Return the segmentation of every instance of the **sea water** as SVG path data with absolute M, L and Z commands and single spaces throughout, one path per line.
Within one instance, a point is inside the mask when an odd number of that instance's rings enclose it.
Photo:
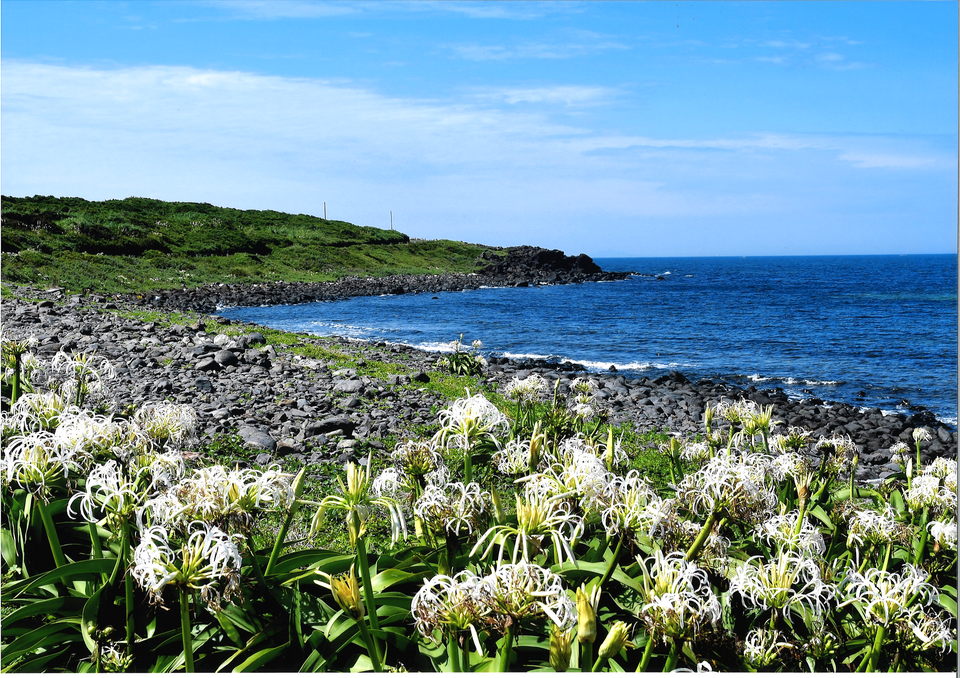
M 353 298 L 343 301 L 280 306 L 224 309 L 222 315 L 281 329 L 401 343 L 432 350 L 449 350 L 449 343 L 462 333 L 466 342 L 481 338 L 485 355 L 572 360 L 598 372 L 614 367 L 621 373 L 652 376 L 676 369 L 692 379 L 704 377 L 766 388 L 780 387 L 795 398 L 815 397 L 904 412 L 912 405 L 928 407 L 942 420 L 957 424 L 957 258 L 951 255 L 676 258 L 597 258 L 604 270 L 641 272 L 623 281 L 520 288 L 492 288 L 453 292 Z

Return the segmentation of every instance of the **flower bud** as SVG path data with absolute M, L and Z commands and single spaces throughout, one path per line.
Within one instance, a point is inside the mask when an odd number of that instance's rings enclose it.
M 578 642 L 583 643 L 591 643 L 595 642 L 597 634 L 596 616 L 600 593 L 600 587 L 581 585 L 576 592 L 576 602 L 578 618 Z
M 620 620 L 613 624 L 599 650 L 598 655 L 599 659 L 608 659 L 617 654 L 626 646 L 632 646 L 628 640 L 631 630 L 630 626 Z
M 549 662 L 554 671 L 559 672 L 565 672 L 569 667 L 571 655 L 571 646 L 573 635 L 572 630 L 565 631 L 554 625 L 551 632 L 549 655 Z
M 351 566 L 350 572 L 330 577 L 330 587 L 335 600 L 344 611 L 358 619 L 364 615 L 364 608 L 360 592 L 360 586 L 355 571 L 355 566 Z

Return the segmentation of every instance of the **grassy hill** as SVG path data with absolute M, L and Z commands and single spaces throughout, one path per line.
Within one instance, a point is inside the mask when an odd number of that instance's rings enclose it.
M 3 196 L 0 240 L 2 255 L 1 280 L 8 282 L 113 292 L 141 291 L 221 282 L 326 281 L 349 275 L 375 276 L 405 273 L 471 272 L 479 269 L 483 252 L 503 252 L 497 248 L 446 240 L 412 240 L 403 233 L 299 214 L 217 207 L 204 203 L 169 202 L 139 197 L 97 202 L 76 198 L 41 196 L 19 198 Z

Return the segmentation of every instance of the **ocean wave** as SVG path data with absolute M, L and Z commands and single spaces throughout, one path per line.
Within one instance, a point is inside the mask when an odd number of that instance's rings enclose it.
M 824 380 L 810 379 L 791 377 L 767 376 L 756 374 L 748 375 L 738 375 L 746 378 L 753 382 L 766 382 L 775 381 L 790 385 L 823 386 L 835 386 L 844 384 L 846 382 L 839 380 Z
M 580 359 L 572 357 L 531 353 L 500 352 L 501 357 L 517 360 L 528 359 L 554 361 L 559 363 L 568 362 L 580 364 L 589 369 L 607 371 L 611 365 L 619 371 L 645 371 L 651 369 L 676 369 L 684 367 L 695 367 L 695 364 L 675 362 L 666 363 L 650 362 L 635 362 L 619 363 L 608 361 L 599 361 Z
M 432 352 L 451 353 L 453 352 L 453 342 L 422 342 L 420 343 L 402 343 L 399 345 L 403 345 L 420 350 Z

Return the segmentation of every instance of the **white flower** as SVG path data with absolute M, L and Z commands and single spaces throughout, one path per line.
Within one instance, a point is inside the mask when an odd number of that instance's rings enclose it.
M 904 493 L 904 498 L 910 510 L 915 512 L 927 508 L 935 512 L 945 512 L 953 510 L 955 512 L 957 499 L 955 493 L 950 491 L 946 485 L 941 486 L 939 478 L 933 475 L 926 475 L 922 474 L 913 478 L 911 485 Z
M 862 545 L 866 542 L 885 544 L 894 541 L 903 531 L 903 526 L 896 521 L 893 510 L 889 505 L 885 505 L 883 512 L 867 509 L 854 512 L 849 519 L 848 534 L 848 543 Z
M 147 434 L 151 438 L 163 444 L 167 442 L 178 445 L 184 443 L 195 435 L 197 424 L 196 412 L 189 406 L 170 403 L 157 403 L 142 406 L 136 413 L 133 419 Z
M 719 454 L 706 462 L 701 468 L 685 477 L 678 486 L 677 496 L 697 514 L 707 515 L 717 511 L 747 520 L 757 520 L 769 516 L 778 500 L 765 483 L 770 457 L 758 454 Z
M 927 582 L 927 573 L 921 569 L 910 564 L 904 564 L 900 573 L 889 572 L 870 567 L 862 574 L 852 569 L 848 571 L 842 585 L 845 600 L 841 606 L 859 602 L 864 617 L 885 625 L 894 621 L 911 619 L 916 615 L 925 615 L 922 607 L 933 603 L 937 598 L 937 589 Z
M 822 535 L 810 522 L 806 516 L 797 524 L 800 517 L 798 509 L 785 514 L 780 514 L 767 519 L 756 528 L 756 534 L 769 544 L 811 555 L 822 555 L 825 551 L 825 543 Z
M 730 580 L 730 591 L 739 593 L 745 603 L 750 607 L 781 610 L 788 618 L 793 608 L 805 608 L 818 615 L 824 613 L 835 596 L 834 587 L 822 580 L 820 568 L 816 561 L 802 554 L 787 550 L 780 552 L 772 561 L 766 561 L 760 556 L 754 556 L 738 566 Z
M 484 438 L 495 439 L 495 432 L 505 429 L 507 425 L 506 417 L 488 400 L 481 394 L 457 400 L 447 409 L 441 411 L 439 417 L 441 427 L 437 434 L 436 439 L 439 444 L 468 449 L 472 449 L 475 444 Z
M 104 519 L 114 518 L 121 519 L 131 516 L 140 505 L 141 495 L 136 482 L 127 478 L 114 459 L 93 468 L 87 478 L 84 492 L 73 495 L 68 506 L 68 514 L 72 517 L 75 503 L 79 503 L 79 513 L 88 522 L 97 523 Z
M 569 387 L 571 392 L 586 395 L 594 393 L 597 388 L 597 384 L 594 380 L 578 377 L 571 381 Z
M 945 457 L 939 457 L 935 459 L 923 469 L 922 473 L 926 475 L 930 475 L 938 478 L 943 479 L 952 474 L 955 476 L 957 472 L 957 460 Z
M 514 475 L 528 471 L 530 462 L 530 440 L 525 441 L 519 439 L 515 439 L 510 441 L 501 448 L 494 452 L 492 460 L 501 473 Z
M 414 506 L 414 515 L 424 522 L 426 526 L 435 532 L 453 535 L 466 535 L 475 533 L 483 524 L 489 511 L 490 494 L 480 488 L 477 483 L 464 484 L 459 482 L 440 484 L 428 484 Z
M 932 440 L 933 437 L 929 430 L 923 427 L 918 427 L 913 429 L 912 436 L 913 440 L 918 443 L 920 442 Z
M 65 447 L 49 431 L 37 431 L 26 435 L 12 436 L 4 449 L 0 464 L 6 485 L 16 485 L 45 498 L 50 486 L 67 478 L 70 472 L 77 469 L 77 460 L 73 449 Z
M 938 645 L 942 650 L 946 650 L 950 642 L 956 640 L 956 620 L 948 619 L 930 614 L 917 614 L 909 616 L 906 621 L 908 628 L 912 631 L 922 650 L 926 650 Z
M 534 373 L 525 378 L 514 377 L 504 388 L 504 393 L 509 397 L 515 400 L 538 400 L 546 393 L 549 388 L 548 382 L 539 374 Z
M 707 460 L 713 456 L 713 451 L 707 442 L 689 442 L 684 445 L 680 453 L 680 458 L 689 462 L 698 464 Z
M 904 465 L 909 458 L 910 452 L 910 447 L 903 442 L 897 442 L 889 448 L 892 462 Z
M 719 621 L 721 610 L 719 601 L 711 588 L 706 571 L 687 561 L 681 553 L 664 554 L 658 551 L 646 559 L 637 558 L 641 568 L 641 576 L 637 582 L 640 586 L 642 599 L 646 601 L 639 611 L 640 618 L 651 634 L 668 636 L 680 639 L 693 637 L 701 627 L 708 624 L 712 625 Z
M 956 553 L 958 541 L 958 525 L 956 521 L 931 521 L 927 526 L 928 531 L 941 546 Z
M 409 440 L 397 445 L 391 455 L 391 459 L 403 472 L 415 476 L 423 476 L 435 470 L 442 465 L 442 458 L 440 454 L 435 448 L 432 441 L 423 441 Z
M 659 529 L 662 523 L 675 515 L 676 500 L 660 498 L 652 487 L 636 470 L 632 470 L 623 478 L 614 478 L 610 484 L 610 504 L 602 511 L 601 520 L 604 527 L 611 534 L 644 534 L 652 537 Z
M 152 600 L 161 601 L 163 589 L 170 584 L 199 590 L 202 598 L 211 610 L 219 610 L 222 600 L 232 598 L 238 588 L 238 577 L 242 562 L 239 550 L 231 537 L 216 527 L 197 522 L 190 525 L 186 538 L 178 548 L 172 547 L 170 534 L 165 527 L 155 526 L 144 531 L 141 542 L 134 551 L 131 573 L 134 578 L 150 595 Z
M 797 452 L 791 451 L 779 455 L 774 457 L 771 462 L 771 471 L 775 479 L 782 480 L 789 478 L 794 480 L 801 479 L 811 471 L 810 463 L 806 458 Z
M 482 348 L 483 347 L 483 343 L 480 339 L 476 339 L 472 341 L 471 345 L 473 349 L 478 350 Z
M 424 584 L 411 600 L 411 612 L 415 622 L 415 628 L 424 636 L 430 637 L 435 629 L 444 634 L 457 634 L 469 630 L 479 654 L 483 652 L 477 631 L 477 624 L 482 623 L 489 613 L 490 586 L 488 581 L 468 571 L 462 571 L 451 577 L 440 574 L 424 580 Z
M 489 575 L 484 578 L 488 587 L 488 604 L 493 614 L 512 620 L 504 623 L 515 623 L 525 619 L 545 617 L 562 629 L 572 629 L 577 623 L 576 605 L 564 590 L 560 576 L 533 563 L 499 564 Z
M 87 394 L 103 392 L 103 380 L 115 378 L 116 372 L 110 361 L 103 357 L 93 354 L 71 354 L 61 351 L 56 354 L 51 363 L 51 367 L 54 371 L 63 373 L 65 379 L 61 385 L 60 390 L 68 400 L 80 405 Z
M 75 410 L 61 394 L 55 391 L 37 392 L 22 394 L 10 410 L 10 418 L 15 428 L 23 432 L 45 430 L 52 430 L 56 428 L 63 413 Z
M 761 628 L 750 630 L 744 641 L 744 658 L 747 664 L 756 669 L 763 669 L 779 662 L 779 656 L 782 649 L 794 648 L 794 645 L 784 640 L 779 631 Z

